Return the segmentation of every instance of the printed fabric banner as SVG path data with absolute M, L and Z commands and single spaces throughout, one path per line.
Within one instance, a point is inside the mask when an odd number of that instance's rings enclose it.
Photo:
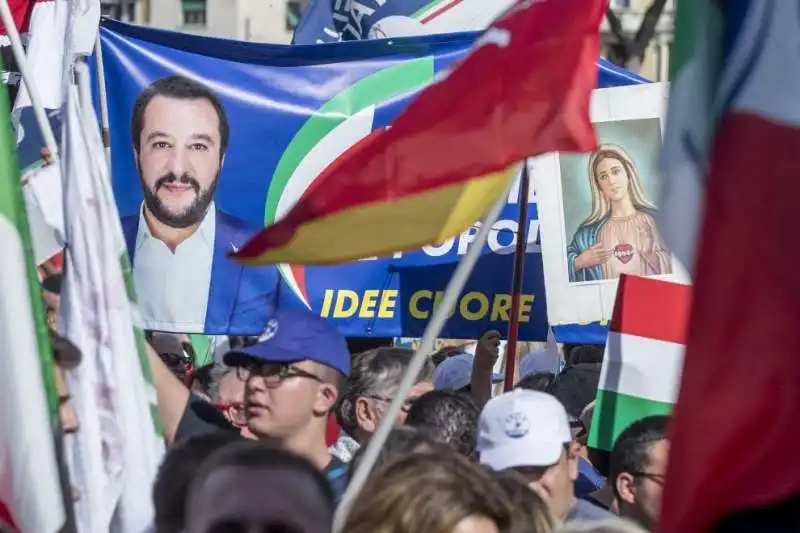
M 227 258 L 257 230 L 281 217 L 325 169 L 375 130 L 386 127 L 420 89 L 466 54 L 477 34 L 471 33 L 300 46 L 269 45 L 222 40 L 137 27 L 105 19 L 101 29 L 110 120 L 113 183 L 146 329 L 215 335 L 259 335 L 276 306 L 305 306 L 332 320 L 348 336 L 409 337 L 420 336 L 457 263 L 477 233 L 477 225 L 456 238 L 413 252 L 332 267 L 243 267 Z M 441 336 L 452 338 L 476 338 L 489 327 L 506 332 L 511 300 L 511 278 L 517 230 L 518 198 L 515 190 L 494 229 L 482 257 Z M 532 193 L 528 215 L 528 252 L 520 313 L 520 339 L 544 340 L 548 329 L 535 198 Z M 647 81 L 599 59 L 599 87 L 643 83 Z M 603 328 L 590 328 L 584 342 L 603 342 Z
M 293 40 L 293 44 L 309 44 L 353 40 L 445 33 L 456 31 L 476 31 L 485 29 L 496 18 L 513 4 L 513 0 L 349 0 L 310 0 L 296 29 Z

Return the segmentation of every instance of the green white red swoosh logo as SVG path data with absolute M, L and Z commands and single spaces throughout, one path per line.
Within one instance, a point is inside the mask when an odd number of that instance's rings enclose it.
M 434 58 L 430 56 L 396 64 L 380 70 L 360 80 L 335 96 L 309 117 L 286 148 L 276 168 L 269 186 L 265 210 L 265 225 L 269 225 L 288 211 L 321 173 L 336 161 L 344 156 L 346 152 L 373 132 L 375 111 L 382 104 L 419 89 L 432 81 L 434 76 Z M 291 290 L 307 307 L 311 306 L 306 284 L 305 270 L 303 266 L 279 265 L 279 271 Z

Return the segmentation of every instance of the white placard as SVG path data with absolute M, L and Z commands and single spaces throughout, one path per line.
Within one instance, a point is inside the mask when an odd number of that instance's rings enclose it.
M 611 319 L 618 278 L 621 273 L 648 276 L 684 283 L 689 283 L 688 273 L 665 246 L 657 226 L 656 214 L 661 187 L 658 160 L 662 140 L 668 92 L 668 84 L 655 83 L 597 90 L 592 94 L 591 115 L 597 132 L 599 148 L 591 154 L 550 154 L 530 160 L 530 169 L 536 190 L 541 231 L 541 243 L 549 322 L 553 324 L 585 323 Z

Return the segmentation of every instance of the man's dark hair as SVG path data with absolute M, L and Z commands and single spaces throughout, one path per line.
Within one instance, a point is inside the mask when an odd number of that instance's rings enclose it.
M 379 452 L 378 458 L 372 470 L 371 475 L 381 468 L 397 459 L 416 453 L 430 453 L 434 452 L 453 453 L 451 448 L 443 443 L 436 440 L 430 435 L 415 428 L 407 426 L 399 426 L 393 428 Z M 369 442 L 367 441 L 362 444 L 356 452 L 348 466 L 349 478 L 351 478 L 361 463 Z
M 573 365 L 589 363 L 602 363 L 605 349 L 604 345 L 586 344 L 580 345 L 573 345 L 570 350 L 566 359 L 567 365 Z
M 617 490 L 616 481 L 620 474 L 624 473 L 635 474 L 644 472 L 649 465 L 649 453 L 652 445 L 668 437 L 668 427 L 669 417 L 662 415 L 654 415 L 637 420 L 620 433 L 615 442 L 611 452 L 608 482 L 612 487 L 615 495 L 619 500 L 620 496 Z
M 460 392 L 442 390 L 428 392 L 417 399 L 409 411 L 406 421 L 407 426 L 415 427 L 452 447 L 458 453 L 467 458 L 471 458 L 476 454 L 477 438 L 477 427 L 480 410 L 471 396 Z
M 207 87 L 201 83 L 179 75 L 173 75 L 155 81 L 140 94 L 134 105 L 131 126 L 131 132 L 132 140 L 137 156 L 140 152 L 141 146 L 140 138 L 143 127 L 144 114 L 149 103 L 157 96 L 176 99 L 189 100 L 206 99 L 214 108 L 219 120 L 220 146 L 220 157 L 224 155 L 228 145 L 230 133 L 230 128 L 226 112 L 220 99 Z
M 555 381 L 555 375 L 551 372 L 535 372 L 521 379 L 517 384 L 515 388 L 549 393 Z
M 155 525 L 157 533 L 171 533 L 184 530 L 185 525 L 185 508 L 191 482 L 200 466 L 211 454 L 230 444 L 241 440 L 240 434 L 232 432 L 215 431 L 187 439 L 175 445 L 166 455 L 156 477 L 152 493 L 155 511 Z
M 217 470 L 227 467 L 241 467 L 249 470 L 278 467 L 282 469 L 289 469 L 306 476 L 312 480 L 319 491 L 323 505 L 327 506 L 332 517 L 334 509 L 334 495 L 330 484 L 322 472 L 306 459 L 280 448 L 276 445 L 269 442 L 239 439 L 238 441 L 212 454 L 210 458 L 201 465 L 190 484 L 189 493 L 195 491 Z
M 563 404 L 570 418 L 577 421 L 587 405 L 595 400 L 601 372 L 601 363 L 580 363 L 569 366 L 555 378 L 549 392 Z

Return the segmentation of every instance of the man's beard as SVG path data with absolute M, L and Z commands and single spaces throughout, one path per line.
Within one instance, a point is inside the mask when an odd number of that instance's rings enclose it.
M 219 171 L 207 190 L 202 190 L 198 181 L 189 175 L 184 173 L 179 179 L 174 173 L 169 173 L 157 179 L 152 189 L 147 186 L 141 176 L 140 171 L 140 180 L 142 184 L 145 205 L 157 220 L 173 228 L 187 228 L 200 222 L 205 216 L 214 196 L 218 181 Z M 161 187 L 175 182 L 190 185 L 196 194 L 194 201 L 188 206 L 177 212 L 170 211 L 168 207 L 158 198 L 157 193 Z

